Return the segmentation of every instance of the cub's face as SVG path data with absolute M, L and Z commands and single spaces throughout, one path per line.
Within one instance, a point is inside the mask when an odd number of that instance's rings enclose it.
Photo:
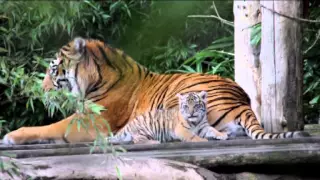
M 177 95 L 179 99 L 179 108 L 180 112 L 184 119 L 190 122 L 194 122 L 195 123 L 202 120 L 202 118 L 206 115 L 207 111 L 206 106 L 206 101 L 207 93 L 204 91 L 202 91 L 198 93 L 194 92 L 190 92 L 183 95 L 179 94 L 177 94 Z

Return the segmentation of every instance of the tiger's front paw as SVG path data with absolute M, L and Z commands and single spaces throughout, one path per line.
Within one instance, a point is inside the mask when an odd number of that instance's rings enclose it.
M 134 141 L 134 144 L 161 144 L 161 142 L 156 140 L 142 140 L 138 141 Z
M 227 140 L 228 138 L 228 134 L 225 132 L 221 132 L 214 138 L 221 140 Z
M 206 134 L 205 138 L 209 140 L 218 140 L 216 139 L 221 140 L 227 140 L 229 137 L 227 132 L 223 132 L 215 131 L 216 132 L 212 131 L 210 131 Z
M 10 145 L 19 145 L 24 144 L 43 143 L 51 143 L 52 140 L 50 139 L 44 139 L 42 140 L 39 136 L 39 132 L 31 127 L 22 127 L 5 135 L 3 139 L 3 144 Z
M 26 128 L 22 127 L 5 135 L 3 139 L 3 144 L 10 145 L 26 144 L 29 138 L 30 139 L 36 139 L 37 137 L 34 133 L 32 136 L 32 133 L 28 133 L 28 129 L 27 131 Z

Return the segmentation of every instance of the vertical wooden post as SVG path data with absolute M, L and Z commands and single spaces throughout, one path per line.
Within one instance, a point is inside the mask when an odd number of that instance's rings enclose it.
M 259 60 L 260 50 L 260 46 L 254 47 L 250 45 L 251 27 L 261 21 L 260 4 L 259 0 L 243 1 L 235 0 L 233 8 L 234 16 L 234 37 L 235 65 L 235 80 L 248 94 L 251 100 L 251 106 L 261 124 L 260 111 L 261 104 L 260 93 L 260 81 L 261 83 L 260 70 Z
M 300 22 L 279 15 L 273 12 L 273 11 L 293 17 L 302 17 L 302 0 L 297 0 L 293 1 L 289 0 L 261 0 L 262 24 L 262 29 L 261 52 L 260 58 L 261 62 L 261 75 L 262 79 L 261 90 L 261 98 L 262 102 L 261 115 L 265 123 L 265 130 L 269 132 L 280 132 L 286 130 L 303 130 L 302 100 L 302 95 L 303 71 L 301 49 L 301 29 Z M 287 128 L 283 129 L 285 125 Z

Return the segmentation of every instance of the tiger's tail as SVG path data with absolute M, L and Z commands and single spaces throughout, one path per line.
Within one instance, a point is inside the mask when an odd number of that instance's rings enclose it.
M 240 124 L 246 131 L 247 135 L 251 137 L 253 139 L 278 139 L 291 138 L 308 137 L 311 135 L 310 134 L 306 132 L 302 131 L 292 131 L 288 132 L 272 133 L 267 133 L 261 126 L 254 113 L 251 109 L 247 109 L 243 111 L 242 112 L 242 113 L 239 118 L 240 118 Z

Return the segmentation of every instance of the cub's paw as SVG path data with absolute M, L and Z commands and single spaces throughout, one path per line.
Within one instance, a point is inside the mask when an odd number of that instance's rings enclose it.
M 216 139 L 221 140 L 227 140 L 229 138 L 228 133 L 229 132 L 221 132 L 214 130 L 215 131 L 211 131 L 207 132 L 207 133 L 205 137 L 206 139 L 211 140 L 218 140 Z
M 134 144 L 160 144 L 160 141 L 155 140 L 143 139 L 136 139 L 132 142 L 134 142 Z
M 228 133 L 226 132 L 221 132 L 214 138 L 221 140 L 227 140 L 228 138 Z
M 208 142 L 208 139 L 199 137 L 196 137 L 192 139 L 191 142 Z

